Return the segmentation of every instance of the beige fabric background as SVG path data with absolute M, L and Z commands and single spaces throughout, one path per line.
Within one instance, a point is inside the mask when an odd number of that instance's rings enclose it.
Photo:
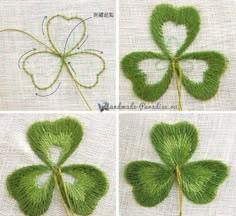
M 143 1 L 131 0 L 120 0 L 120 58 L 122 58 L 127 54 L 134 51 L 154 51 L 161 52 L 152 38 L 150 31 L 149 21 L 152 11 L 158 4 L 167 3 L 179 6 L 193 6 L 197 8 L 200 13 L 202 23 L 200 32 L 190 47 L 185 51 L 188 52 L 208 50 L 213 50 L 221 52 L 225 54 L 229 61 L 228 69 L 221 79 L 221 82 L 218 94 L 211 100 L 203 102 L 191 97 L 184 89 L 183 92 L 183 110 L 236 110 L 236 90 L 235 86 L 236 74 L 236 45 L 235 41 L 236 29 L 235 20 L 236 22 L 236 1 L 230 0 L 172 0 L 147 0 Z M 133 92 L 131 82 L 120 71 L 120 101 L 124 104 L 130 104 L 134 101 L 137 105 L 142 102 Z M 164 31 L 167 39 L 172 48 L 179 48 L 184 38 L 184 29 L 175 28 L 167 25 Z M 169 106 L 177 104 L 177 92 L 175 82 L 173 80 L 167 91 L 161 99 L 154 104 L 158 103 Z M 147 62 L 140 67 L 146 70 L 150 80 L 160 80 L 165 71 L 161 70 L 157 73 L 154 66 L 157 62 L 153 60 L 153 64 Z M 202 63 L 194 62 L 194 70 L 186 70 L 186 72 L 192 80 L 198 81 L 201 80 L 203 69 Z M 191 69 L 191 63 L 188 65 Z M 165 68 L 163 64 L 161 67 Z
M 176 185 L 174 185 L 168 197 L 163 202 L 156 206 L 151 208 L 146 208 L 139 205 L 134 199 L 131 186 L 127 184 L 123 176 L 125 165 L 132 161 L 141 160 L 146 160 L 163 163 L 154 149 L 149 139 L 151 127 L 156 124 L 162 122 L 173 123 L 181 121 L 188 121 L 193 123 L 199 130 L 199 143 L 197 148 L 190 161 L 209 159 L 223 160 L 230 168 L 230 174 L 226 181 L 220 187 L 216 198 L 212 203 L 204 205 L 196 205 L 189 201 L 184 196 L 183 207 L 183 215 L 186 216 L 236 216 L 236 208 L 235 204 L 236 200 L 236 163 L 235 161 L 236 149 L 235 145 L 236 141 L 236 114 L 177 114 L 120 114 L 120 215 L 139 216 L 143 215 L 148 216 L 152 216 L 156 215 L 161 216 L 171 216 L 178 215 L 178 190 Z
M 45 91 L 38 91 L 32 84 L 30 77 L 20 70 L 17 63 L 21 55 L 34 48 L 42 50 L 45 48 L 20 33 L 12 33 L 0 33 L 0 73 L 1 77 L 0 82 L 0 110 L 87 110 L 73 82 L 65 70 L 60 76 L 61 85 L 58 91 L 52 96 L 43 98 L 35 96 L 35 93 L 45 94 L 49 94 L 54 91 L 58 84 L 49 90 Z M 0 0 L 0 29 L 7 28 L 19 28 L 31 33 L 44 42 L 49 45 L 47 37 L 42 35 L 42 23 L 44 16 L 50 17 L 59 14 L 70 16 L 78 16 L 84 18 L 92 17 L 95 12 L 110 12 L 115 14 L 115 0 L 82 0 L 78 1 L 70 0 L 57 0 L 53 1 L 49 0 L 16 0 L 12 1 L 6 0 Z M 107 101 L 114 104 L 115 102 L 115 18 L 94 18 L 86 21 L 87 27 L 87 32 L 89 36 L 87 42 L 83 45 L 82 49 L 96 49 L 104 52 L 103 56 L 106 62 L 107 68 L 101 76 L 99 83 L 94 89 L 81 89 L 94 109 L 98 110 L 97 102 Z M 34 69 L 45 68 L 49 63 L 49 70 L 57 68 L 57 64 L 51 61 L 44 61 L 40 59 Z M 89 62 L 84 61 L 78 63 L 82 66 L 93 67 L 93 65 L 85 65 Z M 63 26 L 58 25 L 58 34 L 63 33 L 64 29 Z M 90 83 L 90 75 L 88 75 L 88 83 Z
M 26 129 L 34 122 L 40 120 L 58 119 L 64 116 L 71 116 L 76 118 L 80 121 L 84 128 L 84 136 L 82 141 L 77 149 L 66 161 L 64 165 L 77 164 L 85 163 L 86 164 L 93 164 L 105 172 L 108 178 L 109 184 L 109 188 L 108 192 L 100 201 L 93 215 L 102 216 L 115 215 L 115 190 L 116 181 L 115 172 L 115 156 L 115 116 L 111 114 L 104 115 L 90 114 L 71 115 L 47 114 L 0 114 L 0 156 L 1 160 L 0 167 L 0 215 L 7 216 L 23 216 L 16 201 L 11 197 L 10 197 L 6 188 L 6 177 L 15 170 L 24 166 L 43 164 L 43 162 L 34 154 L 26 140 Z M 45 216 L 60 216 L 65 215 L 65 211 L 61 202 L 60 194 L 55 189 L 54 191 L 53 200 Z

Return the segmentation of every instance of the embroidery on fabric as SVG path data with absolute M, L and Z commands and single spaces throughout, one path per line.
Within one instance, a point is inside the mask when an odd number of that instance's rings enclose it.
M 83 133 L 81 124 L 75 119 L 67 117 L 65 118 L 59 119 L 53 122 L 49 121 L 36 122 L 28 129 L 27 136 L 29 144 L 36 155 L 43 161 L 45 165 L 34 165 L 25 167 L 18 169 L 8 176 L 7 181 L 7 188 L 12 197 L 17 200 L 20 208 L 26 215 L 33 216 L 39 216 L 45 213 L 48 209 L 52 200 L 54 188 L 55 186 L 60 193 L 64 207 L 68 216 L 76 214 L 83 215 L 83 216 L 91 214 L 100 200 L 106 193 L 108 189 L 108 183 L 104 173 L 94 166 L 84 164 L 76 165 L 62 166 L 69 156 L 75 151 L 82 139 Z M 51 148 L 60 148 L 61 151 L 57 161 L 55 163 L 50 153 Z M 46 179 L 42 180 L 46 174 Z M 66 177 L 71 179 L 67 181 Z
M 176 81 L 178 97 L 178 109 L 182 111 L 182 84 L 189 94 L 199 100 L 207 100 L 215 96 L 218 90 L 220 82 L 220 78 L 226 69 L 227 65 L 227 61 L 223 54 L 221 54 L 215 51 L 205 51 L 189 53 L 184 53 L 192 43 L 196 37 L 200 29 L 200 17 L 198 11 L 192 7 L 183 7 L 177 8 L 167 4 L 163 4 L 156 7 L 153 11 L 150 21 L 150 26 L 153 39 L 162 52 L 160 53 L 149 51 L 133 52 L 125 56 L 121 62 L 121 67 L 126 77 L 131 80 L 135 94 L 143 100 L 153 102 L 159 99 L 167 90 L 174 75 L 176 77 Z M 165 43 L 162 26 L 167 22 L 172 22 L 177 25 L 185 25 L 187 30 L 187 36 L 181 47 L 177 50 L 176 54 L 172 54 L 168 48 L 168 44 Z M 169 62 L 169 67 L 161 80 L 152 84 L 147 84 L 147 76 L 143 70 L 139 68 L 139 63 L 147 59 L 168 60 Z M 191 80 L 183 70 L 180 63 L 185 60 L 200 60 L 204 61 L 208 64 L 208 68 L 204 73 L 202 82 L 196 82 Z
M 38 51 L 35 49 L 25 55 L 22 61 L 22 70 L 28 75 L 29 75 L 35 88 L 39 90 L 46 90 L 52 87 L 56 83 L 57 83 L 62 72 L 64 67 L 66 69 L 69 75 L 75 84 L 81 96 L 89 110 L 93 110 L 92 109 L 82 92 L 80 88 L 91 89 L 98 84 L 100 75 L 103 73 L 106 67 L 105 61 L 102 56 L 96 53 L 96 50 L 90 49 L 91 50 L 78 51 L 81 47 L 86 41 L 88 39 L 88 35 L 86 38 L 86 25 L 85 21 L 89 19 L 82 19 L 76 16 L 72 17 L 68 17 L 61 15 L 56 15 L 49 18 L 46 24 L 46 33 L 49 42 L 51 46 L 46 45 L 46 44 L 35 37 L 31 34 L 19 29 L 6 29 L 0 30 L 0 32 L 19 32 L 24 34 L 43 46 L 47 50 L 43 51 Z M 27 68 L 27 64 L 35 55 L 40 62 L 40 56 L 49 56 L 53 58 L 59 59 L 59 63 L 55 77 L 49 85 L 38 84 L 34 77 L 34 73 Z M 73 68 L 68 58 L 75 57 L 79 57 L 81 56 L 94 57 L 101 61 L 101 65 L 99 70 L 96 74 L 96 80 L 93 84 L 89 85 L 83 84 L 79 81 Z M 52 37 L 52 34 L 50 28 L 50 24 L 57 19 L 61 19 L 68 22 L 73 21 L 78 21 L 78 24 L 72 29 L 65 42 L 64 49 L 59 49 L 56 45 Z M 73 32 L 78 26 L 82 26 L 83 30 L 82 34 L 79 40 L 73 47 L 69 49 L 68 45 L 70 37 Z
M 137 202 L 141 205 L 147 207 L 152 207 L 163 201 L 168 195 L 175 181 L 177 182 L 179 190 L 179 216 L 182 216 L 183 194 L 192 202 L 198 204 L 205 204 L 211 202 L 216 196 L 218 187 L 224 181 L 228 174 L 228 167 L 220 161 L 212 160 L 204 160 L 186 163 L 192 156 L 198 144 L 198 133 L 196 128 L 191 124 L 187 122 L 180 122 L 175 124 L 171 124 L 161 123 L 156 125 L 152 128 L 150 136 L 153 146 L 161 159 L 165 164 L 147 161 L 135 161 L 128 164 L 125 169 L 125 177 L 129 184 L 131 184 L 133 188 L 133 194 Z

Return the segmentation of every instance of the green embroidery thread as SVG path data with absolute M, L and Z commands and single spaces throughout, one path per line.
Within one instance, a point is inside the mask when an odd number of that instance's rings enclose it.
M 220 82 L 220 79 L 227 67 L 227 61 L 223 54 L 213 51 L 208 51 L 196 52 L 184 54 L 186 50 L 192 43 L 196 37 L 200 29 L 200 17 L 198 11 L 192 7 L 184 7 L 176 8 L 168 4 L 161 4 L 154 9 L 150 20 L 150 25 L 152 36 L 157 46 L 161 49 L 162 53 L 153 52 L 149 51 L 145 52 L 132 52 L 124 57 L 121 62 L 121 67 L 125 76 L 131 80 L 135 94 L 143 100 L 153 102 L 159 99 L 167 90 L 174 75 L 176 79 L 178 98 L 178 109 L 182 111 L 182 84 L 189 94 L 197 99 L 205 101 L 214 97 L 218 90 Z M 171 53 L 165 43 L 162 28 L 164 23 L 169 21 L 174 23 L 177 25 L 185 25 L 187 29 L 187 36 L 184 43 L 182 45 L 177 51 L 175 55 Z M 162 79 L 154 84 L 148 84 L 146 74 L 139 67 L 139 62 L 149 59 L 169 60 L 169 67 Z M 181 60 L 190 60 L 188 59 L 202 60 L 208 63 L 208 69 L 204 73 L 203 82 L 195 82 L 191 80 L 185 75 L 180 63 Z
M 198 133 L 196 128 L 191 124 L 187 122 L 180 122 L 175 124 L 171 124 L 161 123 L 154 126 L 151 131 L 150 137 L 154 148 L 165 165 L 158 163 L 147 161 L 135 161 L 128 164 L 125 169 L 125 177 L 128 182 L 133 188 L 133 194 L 137 202 L 141 205 L 147 207 L 152 207 L 163 201 L 168 195 L 176 179 L 179 190 L 179 216 L 182 216 L 183 194 L 192 202 L 198 204 L 205 204 L 211 202 L 215 197 L 219 186 L 225 179 L 228 175 L 228 167 L 220 161 L 212 160 L 204 160 L 186 163 L 192 156 L 198 144 Z
M 6 29 L 0 30 L 0 32 L 18 32 L 22 33 L 26 35 L 43 46 L 48 50 L 44 51 L 35 51 L 25 56 L 22 64 L 22 68 L 25 73 L 29 75 L 35 88 L 42 90 L 46 90 L 50 88 L 57 82 L 64 67 L 65 67 L 69 75 L 75 84 L 80 94 L 88 109 L 92 111 L 92 109 L 87 100 L 81 91 L 80 87 L 87 89 L 91 89 L 98 84 L 100 75 L 105 71 L 106 67 L 105 60 L 99 55 L 91 50 L 92 51 L 81 51 L 77 52 L 75 49 L 79 48 L 86 35 L 86 26 L 85 21 L 81 18 L 76 16 L 72 17 L 68 17 L 61 15 L 56 15 L 48 19 L 46 26 L 46 31 L 49 43 L 52 45 L 50 47 L 29 33 L 22 30 L 16 29 Z M 35 81 L 34 74 L 27 69 L 26 64 L 32 56 L 43 55 L 43 54 L 50 55 L 56 58 L 59 58 L 61 63 L 57 74 L 55 78 L 52 83 L 47 86 L 41 86 Z M 63 51 L 56 47 L 55 43 L 52 39 L 50 29 L 50 25 L 52 21 L 59 18 L 67 21 L 74 20 L 78 20 L 79 24 L 74 27 L 70 33 L 71 34 L 74 29 L 79 25 L 83 25 L 83 32 L 81 37 L 77 43 L 70 49 L 66 52 L 66 48 L 68 40 L 65 42 L 65 46 Z M 101 62 L 101 68 L 96 75 L 96 82 L 91 85 L 84 85 L 77 79 L 73 70 L 68 64 L 68 58 L 71 57 L 79 56 L 82 55 L 92 56 L 98 58 Z M 70 34 L 68 37 L 69 38 Z
M 27 135 L 28 141 L 32 149 L 35 153 L 46 165 L 34 165 L 25 167 L 18 169 L 8 176 L 7 181 L 7 188 L 12 197 L 18 201 L 20 209 L 27 215 L 32 216 L 39 216 L 45 213 L 48 209 L 52 199 L 54 187 L 56 186 L 60 193 L 64 207 L 68 216 L 76 214 L 83 215 L 88 215 L 92 213 L 98 202 L 106 193 L 108 189 L 108 183 L 104 173 L 94 166 L 84 164 L 76 165 L 78 164 L 62 167 L 63 164 L 71 154 L 75 151 L 82 139 L 83 131 L 81 124 L 75 119 L 67 117 L 65 118 L 59 119 L 53 122 L 49 121 L 35 122 L 28 130 Z M 61 147 L 61 153 L 57 162 L 53 162 L 49 152 L 51 147 Z M 44 174 L 50 174 L 42 186 L 37 183 L 37 179 Z M 64 181 L 65 174 L 73 177 L 74 181 L 73 183 Z

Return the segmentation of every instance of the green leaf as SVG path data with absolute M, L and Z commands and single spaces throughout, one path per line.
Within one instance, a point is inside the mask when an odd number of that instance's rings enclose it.
M 83 216 L 91 214 L 96 207 L 98 202 L 106 193 L 108 189 L 108 183 L 104 174 L 104 173 L 97 168 L 93 166 L 89 165 L 70 165 L 72 166 L 63 167 L 62 170 L 63 173 L 72 176 L 76 182 L 71 183 L 65 182 L 63 185 L 63 181 L 59 175 L 58 177 L 58 181 L 61 193 L 64 200 L 69 209 L 71 205 L 71 210 L 75 213 Z M 64 187 L 65 186 L 69 200 L 68 204 L 67 198 Z
M 151 207 L 156 205 L 165 199 L 168 195 L 171 189 L 174 182 L 175 176 L 173 171 L 168 169 L 166 166 L 160 164 L 147 161 L 135 161 L 128 164 L 125 170 L 125 176 L 129 184 L 133 185 L 133 193 L 136 200 L 140 205 L 147 207 Z
M 37 184 L 37 178 L 44 174 L 50 170 L 48 168 L 42 165 L 29 166 L 19 169 L 14 172 L 8 176 L 7 181 L 7 188 L 11 196 L 18 201 L 20 209 L 27 215 L 32 216 L 37 216 L 41 215 L 47 211 L 50 205 L 52 199 L 54 184 L 52 176 L 48 178 L 44 185 Z
M 70 53 L 74 50 L 80 46 L 86 35 L 86 22 L 81 18 L 76 16 L 72 17 L 68 17 L 61 15 L 56 15 L 48 19 L 46 26 L 47 34 L 50 43 L 55 51 L 60 54 Z M 62 30 L 63 28 L 63 31 L 58 31 L 58 27 L 59 25 Z
M 201 100 L 207 100 L 213 97 L 217 92 L 219 87 L 220 81 L 220 79 L 227 67 L 227 61 L 223 55 L 219 53 L 212 51 L 206 52 L 208 51 L 204 52 L 196 52 L 183 55 L 180 59 L 181 60 L 190 60 L 188 59 L 200 60 L 205 61 L 208 65 L 208 69 L 204 72 L 203 81 L 198 83 L 191 81 L 187 76 L 187 74 L 183 74 L 182 81 L 182 82 L 189 94 L 190 94 L 194 97 Z
M 70 74 L 73 76 L 74 81 L 82 87 L 90 89 L 94 87 L 98 84 L 100 76 L 105 70 L 105 68 L 106 68 L 104 59 L 99 55 L 95 53 L 86 51 L 80 51 L 82 52 L 78 52 L 68 55 L 67 58 L 68 63 L 71 69 L 74 73 Z M 85 67 L 78 67 L 82 65 L 85 65 Z M 90 78 L 88 81 L 88 77 Z M 90 83 L 87 82 L 91 81 L 90 82 Z
M 23 69 L 26 74 L 29 75 L 35 87 L 40 90 L 46 90 L 50 88 L 57 82 L 59 78 L 63 68 L 63 64 L 60 58 L 54 54 L 55 53 L 45 51 L 41 51 L 39 52 L 35 52 L 27 56 L 26 57 L 23 62 Z M 45 60 L 49 61 L 47 62 L 49 63 L 45 64 Z M 43 77 L 41 72 L 39 71 L 43 71 Z M 52 66 L 54 67 L 52 71 Z
M 156 7 L 153 11 L 151 18 L 151 29 L 152 35 L 156 43 L 163 52 L 167 57 L 171 58 L 171 54 L 166 45 L 164 40 L 162 27 L 165 22 L 173 22 L 177 25 L 185 25 L 187 29 L 187 36 L 184 43 L 182 45 L 179 49 L 176 54 L 176 57 L 179 57 L 191 44 L 196 37 L 199 31 L 200 27 L 200 17 L 197 10 L 195 8 L 189 7 L 184 7 L 176 8 L 171 5 L 167 4 L 161 4 Z
M 187 198 L 193 202 L 199 204 L 203 204 L 211 202 L 215 198 L 219 185 L 224 181 L 228 174 L 228 169 L 226 165 L 219 161 L 209 160 L 205 160 L 207 161 L 202 161 L 194 162 L 187 164 L 181 168 L 182 189 Z
M 83 133 L 82 127 L 78 120 L 72 118 L 66 117 L 68 118 L 62 118 L 53 122 L 49 121 L 43 121 L 34 123 L 29 129 L 27 133 L 27 137 L 33 151 L 37 154 L 40 159 L 46 163 L 49 167 L 53 168 L 55 165 L 50 155 L 50 148 L 54 147 L 58 147 L 61 149 L 60 156 L 57 163 L 58 166 L 64 163 L 67 158 L 73 153 L 78 146 L 82 139 Z
M 172 124 L 162 123 L 154 126 L 151 131 L 151 137 L 152 143 L 159 155 L 162 160 L 169 166 L 174 169 L 175 169 L 177 165 L 180 166 L 184 164 L 188 159 L 190 159 L 196 148 L 198 141 L 198 134 L 196 128 L 191 124 L 187 122 L 178 122 L 180 123 Z
M 164 76 L 162 80 L 154 84 L 148 84 L 147 81 L 147 76 L 144 71 L 143 71 L 139 68 L 139 64 L 144 60 L 151 59 L 155 59 L 166 60 L 166 57 L 163 57 L 161 54 L 153 52 L 134 52 L 127 55 L 122 59 L 121 63 L 121 67 L 126 77 L 132 81 L 134 91 L 138 97 L 146 101 L 155 101 L 159 99 L 166 91 L 168 88 L 171 81 L 172 75 L 172 70 L 170 65 L 169 68 Z

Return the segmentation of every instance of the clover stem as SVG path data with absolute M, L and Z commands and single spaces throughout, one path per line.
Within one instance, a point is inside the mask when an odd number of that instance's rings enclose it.
M 175 75 L 176 73 L 176 81 L 178 96 L 178 110 L 181 111 L 182 111 L 182 82 L 181 84 L 182 80 L 182 70 L 179 64 L 179 63 L 174 60 L 172 62 L 172 68 Z
M 15 32 L 19 32 L 24 34 L 28 36 L 32 39 L 36 41 L 48 49 L 54 53 L 56 52 L 51 48 L 45 44 L 35 37 L 29 33 L 26 32 L 22 30 L 16 29 L 2 29 L 4 30 L 0 30 L 0 34 L 2 32 L 12 32 L 10 31 Z
M 63 173 L 62 173 L 60 168 L 58 168 L 58 172 L 61 178 L 62 184 L 65 194 L 67 202 L 71 211 L 71 215 L 74 216 L 72 209 L 72 205 L 71 205 L 67 191 L 65 184 L 64 177 L 63 178 Z
M 56 173 L 54 172 L 53 176 L 55 184 L 61 196 L 60 195 L 63 205 L 63 206 L 66 212 L 67 216 L 70 216 L 70 212 L 65 203 L 64 202 L 62 194 L 60 189 L 59 186 L 57 179 Z
M 184 215 L 182 214 L 183 204 L 183 196 L 182 187 L 181 178 L 181 174 L 180 170 L 178 166 L 176 166 L 176 175 L 179 191 L 179 216 L 180 216 Z
M 76 83 L 76 86 L 80 94 L 87 106 L 90 111 L 92 111 L 92 109 L 85 97 L 82 92 L 79 85 Z
M 79 93 L 86 105 L 89 110 L 92 111 L 92 109 L 87 100 L 83 94 L 79 86 L 71 72 L 67 62 L 63 59 L 63 61 L 70 76 L 74 82 L 79 92 Z
M 178 75 L 179 80 L 178 78 L 179 82 L 179 86 L 180 96 L 179 98 L 180 98 L 179 102 L 180 106 L 180 110 L 182 111 L 182 81 L 183 71 L 179 62 L 176 63 L 177 65 L 179 77 Z

